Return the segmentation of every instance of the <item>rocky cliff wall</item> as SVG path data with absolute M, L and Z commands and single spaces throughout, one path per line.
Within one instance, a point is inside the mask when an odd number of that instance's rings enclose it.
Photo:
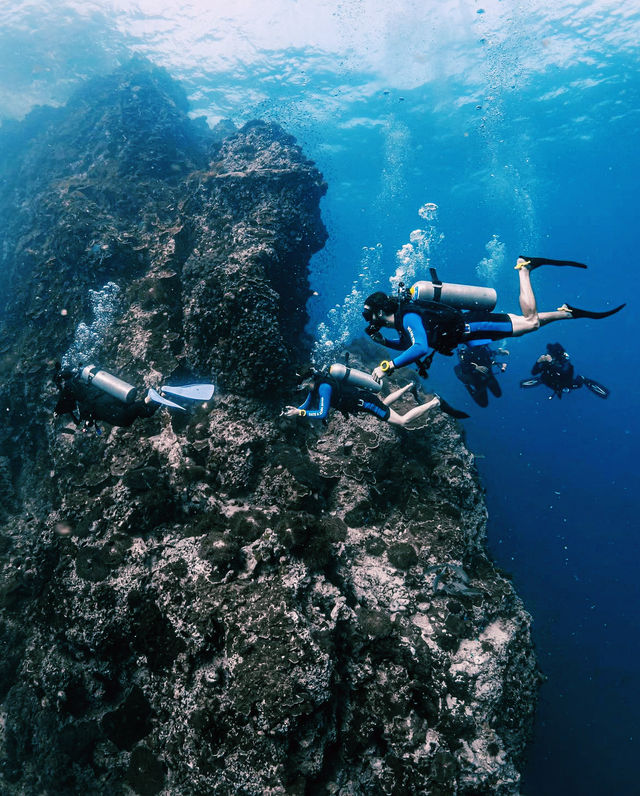
M 237 130 L 225 123 L 212 131 L 190 118 L 183 91 L 162 71 L 139 60 L 80 92 L 65 108 L 40 111 L 2 133 L 2 337 L 0 341 L 0 645 L 0 791 L 9 794 L 439 794 L 515 794 L 538 681 L 527 614 L 509 582 L 490 562 L 483 549 L 486 512 L 474 464 L 454 422 L 436 411 L 419 430 L 396 430 L 371 418 L 333 418 L 318 428 L 278 417 L 278 409 L 291 395 L 296 363 L 309 354 L 305 326 L 309 258 L 326 240 L 318 203 L 326 188 L 319 173 L 281 128 L 256 122 Z M 97 344 L 101 366 L 139 385 L 180 379 L 217 380 L 215 400 L 178 416 L 162 410 L 132 426 L 82 434 L 53 418 L 52 363 L 72 345 L 78 323 L 91 321 L 91 295 L 111 280 L 120 287 L 117 309 Z M 370 352 L 362 345 L 353 355 L 365 363 Z

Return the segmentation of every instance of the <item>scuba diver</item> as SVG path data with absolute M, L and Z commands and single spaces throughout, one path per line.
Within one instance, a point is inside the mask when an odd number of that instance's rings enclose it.
M 385 360 L 371 373 L 376 380 L 381 380 L 395 369 L 414 363 L 418 364 L 420 375 L 424 377 L 435 353 L 451 355 L 459 344 L 479 340 L 484 342 L 519 336 L 532 332 L 551 322 L 581 318 L 601 319 L 619 312 L 626 304 L 604 312 L 585 311 L 565 303 L 555 311 L 538 312 L 529 272 L 543 265 L 588 267 L 584 264 L 573 261 L 519 256 L 515 269 L 519 271 L 519 301 L 522 315 L 496 313 L 490 312 L 495 305 L 496 295 L 492 289 L 442 283 L 438 278 L 435 269 L 431 268 L 432 282 L 419 282 L 396 298 L 379 291 L 366 298 L 363 315 L 369 325 L 365 331 L 375 342 L 402 352 L 392 360 Z M 383 327 L 395 329 L 399 336 L 395 340 L 384 337 L 380 331 Z
M 487 341 L 473 341 L 458 348 L 457 351 L 459 362 L 454 368 L 454 372 L 459 380 L 463 383 L 474 401 L 481 407 L 486 407 L 488 403 L 488 389 L 495 397 L 499 397 L 503 394 L 495 375 L 499 373 L 506 371 L 507 364 L 498 362 L 495 357 L 509 355 L 509 351 L 505 349 L 492 349 Z
M 540 356 L 534 364 L 531 372 L 534 378 L 523 379 L 519 385 L 524 388 L 534 387 L 543 384 L 552 390 L 552 394 L 549 398 L 557 397 L 561 398 L 563 394 L 585 386 L 592 392 L 602 398 L 608 398 L 610 391 L 606 387 L 591 379 L 575 374 L 573 365 L 570 361 L 569 355 L 560 343 L 550 343 L 546 345 L 547 353 Z
M 74 369 L 61 367 L 60 363 L 56 361 L 53 380 L 59 391 L 58 400 L 54 409 L 54 416 L 69 415 L 76 426 L 84 432 L 94 427 L 98 435 L 102 432 L 97 424 L 99 420 L 115 426 L 129 427 L 138 419 L 152 416 L 161 405 L 169 408 L 185 411 L 184 407 L 166 398 L 159 392 L 150 387 L 144 399 L 137 399 L 137 389 L 123 380 L 92 365 Z M 211 400 L 214 390 L 214 384 L 193 384 L 182 387 L 164 386 L 160 392 L 192 400 L 203 401 Z
M 282 413 L 286 417 L 306 417 L 312 419 L 326 420 L 330 409 L 338 409 L 347 417 L 351 414 L 366 413 L 395 425 L 403 426 L 441 403 L 437 395 L 427 402 L 415 407 L 403 415 L 397 413 L 389 407 L 405 393 L 415 387 L 413 381 L 382 399 L 377 394 L 381 389 L 381 385 L 368 374 L 335 362 L 327 372 L 319 372 L 310 368 L 303 376 L 298 388 L 310 391 L 300 407 L 286 406 Z

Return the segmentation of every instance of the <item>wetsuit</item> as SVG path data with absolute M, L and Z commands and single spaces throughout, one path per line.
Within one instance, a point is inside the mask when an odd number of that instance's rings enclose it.
M 369 413 L 384 421 L 388 420 L 391 410 L 373 392 L 341 383 L 330 377 L 321 376 L 316 378 L 314 386 L 302 405 L 298 409 L 305 411 L 305 416 L 314 419 L 326 419 L 330 408 L 338 409 L 345 414 Z
M 403 367 L 432 354 L 434 350 L 450 354 L 458 344 L 465 343 L 470 346 L 485 345 L 489 342 L 512 336 L 513 330 L 512 322 L 507 314 L 476 311 L 457 313 L 460 321 L 456 328 L 455 322 L 447 335 L 448 339 L 439 345 L 438 340 L 439 334 L 438 321 L 430 321 L 427 310 L 415 311 L 410 307 L 401 308 L 397 315 L 396 322 L 397 340 L 384 337 L 384 346 L 403 352 L 392 360 L 395 368 Z
M 488 406 L 488 399 L 487 388 L 496 397 L 500 397 L 502 392 L 494 373 L 503 371 L 499 367 L 495 371 L 496 365 L 494 359 L 495 351 L 491 349 L 487 343 L 480 345 L 477 340 L 474 345 L 468 344 L 458 350 L 459 363 L 454 367 L 454 371 L 459 380 L 463 382 L 471 396 L 478 405 L 484 407 Z M 484 368 L 484 371 L 478 370 L 474 365 Z
M 569 357 L 565 352 L 560 356 L 555 356 L 549 361 L 536 361 L 531 371 L 532 375 L 539 375 L 540 381 L 554 391 L 555 394 L 559 396 L 564 392 L 574 389 L 580 388 L 584 382 L 583 377 L 574 374 L 574 365 L 569 361 Z

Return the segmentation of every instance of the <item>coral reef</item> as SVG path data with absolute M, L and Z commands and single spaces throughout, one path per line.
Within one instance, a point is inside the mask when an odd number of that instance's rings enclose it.
M 190 795 L 239 794 L 515 794 L 539 679 L 529 635 L 529 618 L 507 577 L 495 568 L 483 549 L 486 513 L 474 463 L 453 420 L 436 411 L 417 429 L 394 429 L 369 417 L 344 418 L 337 412 L 321 427 L 278 417 L 279 407 L 290 399 L 297 364 L 310 354 L 305 332 L 309 258 L 327 238 L 318 209 L 326 185 L 291 137 L 275 125 L 253 122 L 238 130 L 226 122 L 212 130 L 189 117 L 186 96 L 164 71 L 138 59 L 80 92 L 63 109 L 41 109 L 1 132 L 0 208 L 7 219 L 1 256 L 0 459 L 0 790 L 4 793 Z M 162 410 L 126 429 L 105 427 L 102 435 L 75 432 L 53 414 L 52 366 L 74 342 L 77 324 L 91 322 L 91 296 L 113 280 L 120 288 L 118 309 L 99 345 L 100 365 L 137 385 L 216 379 L 216 399 L 179 416 Z M 368 348 L 362 343 L 354 355 L 364 367 Z

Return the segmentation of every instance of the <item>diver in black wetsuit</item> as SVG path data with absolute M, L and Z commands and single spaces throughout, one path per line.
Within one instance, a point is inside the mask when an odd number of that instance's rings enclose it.
M 77 427 L 84 431 L 94 427 L 99 434 L 100 432 L 96 422 L 101 421 L 117 426 L 130 427 L 136 419 L 152 416 L 160 405 L 151 402 L 148 398 L 136 400 L 130 403 L 125 403 L 92 386 L 81 381 L 77 371 L 62 367 L 56 363 L 53 381 L 60 393 L 54 411 L 55 416 L 69 415 Z
M 58 401 L 54 409 L 54 415 L 69 415 L 77 427 L 82 426 L 83 431 L 93 427 L 100 433 L 97 422 L 102 421 L 116 426 L 129 427 L 138 419 L 152 416 L 160 406 L 185 412 L 185 407 L 168 399 L 165 394 L 188 400 L 204 402 L 211 400 L 215 389 L 213 384 L 166 385 L 158 388 L 160 392 L 150 387 L 143 399 L 135 400 L 136 388 L 113 375 L 98 369 L 92 365 L 75 369 L 63 368 L 56 362 L 53 380 L 59 391 Z
M 540 356 L 534 364 L 531 372 L 534 378 L 525 379 L 520 382 L 520 386 L 524 388 L 534 387 L 543 384 L 553 391 L 550 398 L 556 397 L 561 398 L 563 394 L 585 386 L 592 392 L 602 398 L 607 398 L 610 393 L 608 389 L 594 380 L 575 374 L 574 367 L 570 360 L 569 355 L 560 343 L 549 343 L 547 347 L 547 353 Z
M 510 354 L 506 349 L 492 349 L 487 341 L 480 340 L 457 348 L 459 363 L 453 368 L 456 376 L 465 386 L 472 398 L 480 406 L 485 408 L 488 404 L 488 390 L 496 397 L 500 397 L 502 393 L 501 388 L 494 374 L 504 372 L 507 367 L 506 363 L 497 362 L 496 357 Z

